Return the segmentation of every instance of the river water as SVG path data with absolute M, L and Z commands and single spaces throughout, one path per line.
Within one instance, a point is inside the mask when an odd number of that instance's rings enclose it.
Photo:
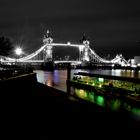
M 49 86 L 54 87 L 63 91 L 66 91 L 66 84 L 67 74 L 67 70 L 54 70 L 53 72 L 51 71 L 35 70 L 35 71 L 37 74 L 37 78 L 38 82 L 42 83 Z M 102 69 L 94 70 L 88 70 L 76 69 L 72 69 L 71 72 L 71 78 L 72 78 L 74 73 L 81 72 L 89 72 L 99 74 L 103 74 L 116 76 L 120 76 L 140 78 L 140 71 L 136 72 L 133 70 L 119 70 L 121 69 L 115 70 L 100 70 Z
M 81 98 L 82 98 L 89 101 L 97 104 L 103 107 L 107 106 L 108 107 L 115 111 L 117 111 L 121 108 L 123 108 L 128 111 L 132 113 L 133 117 L 134 117 L 140 120 L 140 107 L 134 106 L 126 102 L 123 102 L 118 99 L 110 100 L 109 100 L 104 97 L 92 92 L 81 89 L 73 89 L 75 90 L 75 94 Z M 67 70 L 54 70 L 53 72 L 51 71 L 35 70 L 34 72 L 38 73 L 37 74 L 37 78 L 38 82 L 42 83 L 48 86 L 50 86 L 55 88 L 66 92 L 66 86 L 67 74 Z M 81 72 L 89 72 L 99 74 L 103 74 L 107 75 L 131 77 L 140 78 L 140 71 L 128 70 L 100 70 L 102 69 L 96 70 L 88 70 L 76 69 L 72 69 L 71 72 L 71 78 L 73 77 L 74 73 Z

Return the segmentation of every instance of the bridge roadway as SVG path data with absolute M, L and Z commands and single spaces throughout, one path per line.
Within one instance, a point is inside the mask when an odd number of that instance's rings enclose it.
M 42 60 L 26 60 L 24 61 L 17 61 L 13 62 L 12 60 L 12 62 L 8 61 L 4 61 L 2 62 L 9 63 L 16 63 L 14 62 L 19 63 L 44 63 L 46 61 Z M 74 60 L 69 61 L 65 61 L 59 60 L 61 61 L 53 61 L 54 64 L 63 63 L 68 63 L 77 64 L 81 64 L 83 62 L 79 61 L 72 61 Z

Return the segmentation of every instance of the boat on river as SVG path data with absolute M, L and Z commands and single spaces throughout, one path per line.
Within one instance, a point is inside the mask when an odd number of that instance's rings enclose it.
M 94 90 L 95 91 L 99 94 L 101 94 L 108 97 L 113 98 L 127 99 L 128 101 L 132 101 L 139 102 L 140 104 L 140 79 L 138 78 L 127 77 L 115 76 L 99 74 L 96 74 L 84 72 L 77 72 L 79 73 L 75 73 L 73 79 L 69 82 L 71 82 L 71 85 L 81 88 L 90 90 Z

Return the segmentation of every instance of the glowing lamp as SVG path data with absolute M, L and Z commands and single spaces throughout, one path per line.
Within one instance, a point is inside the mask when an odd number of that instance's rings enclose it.
M 15 52 L 17 56 L 18 55 L 21 55 L 23 53 L 21 48 L 16 48 Z

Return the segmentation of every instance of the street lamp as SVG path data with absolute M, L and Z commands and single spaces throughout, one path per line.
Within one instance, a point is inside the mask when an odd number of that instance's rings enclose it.
M 23 52 L 21 48 L 19 47 L 18 46 L 15 50 L 15 54 L 16 54 L 18 60 L 19 57 Z
M 22 49 L 20 48 L 16 48 L 15 51 L 16 55 L 19 56 L 22 54 Z

